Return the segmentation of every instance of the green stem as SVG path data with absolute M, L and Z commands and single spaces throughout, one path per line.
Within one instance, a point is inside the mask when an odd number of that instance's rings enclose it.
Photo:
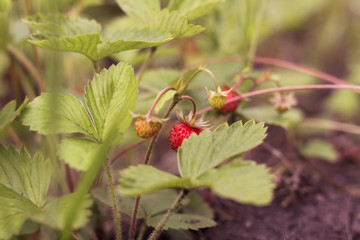
M 140 70 L 138 74 L 138 84 L 139 84 L 144 74 L 152 59 L 155 52 L 156 52 L 157 48 L 158 47 L 151 47 L 148 55 L 147 56 L 147 57 L 142 65 Z
M 14 142 L 16 146 L 20 148 L 23 145 L 15 131 L 14 131 L 10 125 L 6 127 L 6 129 L 8 132 L 11 138 Z
M 169 219 L 178 209 L 181 205 L 182 202 L 188 194 L 189 192 L 189 190 L 183 189 L 181 191 L 171 207 L 168 211 L 167 213 L 161 220 L 153 232 L 148 239 L 149 240 L 153 240 L 157 239 L 162 230 L 166 223 Z
M 93 65 L 93 67 L 96 73 L 99 73 L 99 69 L 98 62 L 97 60 L 91 60 Z
M 109 187 L 110 194 L 111 196 L 113 207 L 113 212 L 115 221 L 116 229 L 116 240 L 121 240 L 121 230 L 119 214 L 118 210 L 116 197 L 114 188 L 113 181 L 109 164 L 108 160 L 107 159 L 104 163 L 105 168 L 108 179 Z
M 205 68 L 201 68 L 201 71 L 207 72 L 210 76 L 212 78 L 215 89 L 216 91 L 218 87 L 218 86 L 216 78 L 214 74 L 210 70 Z
M 144 236 L 146 229 L 146 224 L 147 223 L 143 222 L 139 231 L 139 236 L 138 234 L 137 240 L 141 240 L 145 237 Z

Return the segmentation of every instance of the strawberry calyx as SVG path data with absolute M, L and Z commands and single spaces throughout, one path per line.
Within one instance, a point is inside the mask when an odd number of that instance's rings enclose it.
M 233 90 L 231 89 L 222 90 L 219 86 L 215 91 L 209 90 L 206 87 L 206 89 L 208 96 L 208 101 L 209 103 L 213 108 L 218 110 L 224 107 L 226 100 L 227 95 Z

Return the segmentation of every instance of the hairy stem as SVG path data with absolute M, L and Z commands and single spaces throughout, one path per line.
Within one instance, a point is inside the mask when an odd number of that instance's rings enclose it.
M 146 224 L 147 223 L 143 222 L 140 229 L 139 234 L 137 238 L 137 240 L 142 240 L 144 237 L 145 232 L 147 227 L 146 228 Z
M 137 215 L 140 199 L 139 195 L 135 200 L 132 216 L 131 220 L 131 224 L 129 232 L 129 240 L 133 240 L 135 235 L 136 225 L 136 221 Z M 157 133 L 152 137 L 146 153 L 144 159 L 144 164 L 148 164 L 150 159 L 151 153 L 157 139 L 159 133 L 163 125 L 162 125 Z M 173 109 L 180 100 L 177 95 L 175 95 L 172 102 L 167 111 L 164 115 L 163 118 L 167 118 L 170 114 Z
M 154 240 L 158 237 L 166 223 L 169 219 L 178 209 L 181 205 L 182 202 L 188 194 L 189 192 L 189 190 L 183 189 L 181 191 L 171 207 L 168 211 L 167 213 L 161 220 L 153 232 L 148 239 L 149 240 Z
M 39 72 L 38 71 L 27 57 L 20 51 L 14 47 L 10 45 L 7 45 L 7 49 L 11 55 L 27 69 L 32 75 L 35 79 L 39 88 L 42 92 L 45 91 L 45 85 L 41 76 Z
M 108 160 L 107 159 L 104 163 L 105 168 L 108 179 L 109 187 L 109 191 L 110 193 L 113 206 L 113 212 L 115 221 L 116 231 L 116 240 L 121 240 L 121 230 L 119 214 L 118 210 L 116 197 L 114 188 L 112 176 Z
M 167 91 L 172 90 L 176 90 L 175 88 L 170 86 L 171 87 L 167 87 L 160 92 L 157 96 L 151 108 L 147 114 L 148 117 L 151 117 L 154 110 L 157 104 L 161 98 Z
M 151 47 L 148 55 L 147 56 L 147 57 L 143 63 L 140 70 L 139 69 L 138 78 L 138 84 L 139 84 L 144 74 L 152 59 L 155 52 L 156 52 L 157 48 L 158 47 Z

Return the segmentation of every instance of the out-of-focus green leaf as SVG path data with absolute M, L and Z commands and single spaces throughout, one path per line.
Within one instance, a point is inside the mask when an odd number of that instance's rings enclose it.
M 160 29 L 170 33 L 175 37 L 189 37 L 197 34 L 205 30 L 202 26 L 189 24 L 187 18 L 181 15 L 176 11 L 170 12 L 166 9 L 159 12 L 152 12 L 147 19 L 149 26 L 152 28 Z
M 244 116 L 248 119 L 253 119 L 260 122 L 266 122 L 267 124 L 271 124 L 283 127 L 284 128 L 289 128 L 295 126 L 303 119 L 303 115 L 301 111 L 297 109 L 291 109 L 283 113 L 279 113 L 272 105 L 263 105 L 265 106 L 251 107 L 245 109 L 239 110 L 238 109 L 238 113 L 243 115 Z
M 19 152 L 11 145 L 6 149 L 4 146 L 0 145 L 0 227 L 0 239 L 7 239 L 19 232 L 21 227 L 27 218 L 44 206 L 47 193 L 50 181 L 49 161 L 44 160 L 42 154 L 38 152 L 31 158 L 23 147 Z
M 218 169 L 214 169 L 199 177 L 199 181 L 203 181 L 202 184 L 206 185 L 210 188 L 217 194 L 220 196 L 237 201 L 241 203 L 258 205 L 259 206 L 268 204 L 272 198 L 272 192 L 275 186 L 272 182 L 273 175 L 269 173 L 269 169 L 264 165 L 256 165 L 256 163 L 251 161 L 242 161 L 240 159 L 232 161 L 231 163 L 225 165 Z
M 206 14 L 212 10 L 220 3 L 224 1 L 225 0 L 173 0 L 170 5 L 169 8 L 170 11 L 177 10 L 183 15 L 187 16 L 188 19 L 191 20 L 201 17 Z
M 143 195 L 154 192 L 161 189 L 172 188 L 186 188 L 195 187 L 186 179 L 182 179 L 176 176 L 157 169 L 151 166 L 140 164 L 142 165 L 132 166 L 120 172 L 121 177 L 120 179 L 119 192 L 122 194 L 132 196 Z
M 176 90 L 170 90 L 166 92 L 160 99 L 155 108 L 155 113 L 157 113 L 161 110 L 165 103 L 174 97 L 177 92 Z
M 173 229 L 184 229 L 189 230 L 187 229 L 196 230 L 203 228 L 212 227 L 216 225 L 215 221 L 209 218 L 203 216 L 188 214 L 173 214 L 169 219 L 164 227 L 164 229 L 172 228 Z M 154 227 L 158 226 L 159 221 L 164 217 L 162 215 L 158 215 L 150 218 L 147 221 L 147 225 Z
M 143 21 L 147 18 L 144 17 L 150 12 L 160 11 L 160 4 L 159 0 L 145 0 L 147 1 L 139 0 L 130 0 L 132 1 L 124 0 L 116 0 L 116 1 L 125 13 L 129 16 Z
M 265 131 L 264 124 L 257 124 L 253 121 L 247 121 L 244 125 L 240 122 L 235 123 L 229 127 L 227 124 L 220 125 L 217 129 L 212 132 L 207 129 L 198 135 L 192 134 L 189 138 L 184 140 L 181 146 L 178 150 L 179 168 L 181 176 L 195 179 L 202 174 L 218 165 L 231 157 L 238 155 L 260 144 L 266 136 Z
M 86 102 L 94 122 L 99 139 L 99 140 L 104 141 L 112 134 L 117 138 L 112 140 L 112 144 L 117 144 L 122 138 L 123 133 L 127 130 L 132 120 L 131 115 L 129 111 L 133 111 L 137 95 L 137 84 L 132 67 L 124 63 L 119 63 L 117 66 L 111 66 L 107 71 L 106 69 L 102 70 L 100 74 L 96 74 L 93 79 L 85 88 L 85 96 Z
M 0 115 L 0 130 L 4 129 L 4 128 L 12 122 L 16 117 L 20 115 L 21 112 L 28 102 L 30 100 L 26 97 L 22 104 L 21 105 L 17 110 L 16 107 L 16 101 L 14 100 L 6 104 L 2 110 L 1 108 Z
M 11 7 L 11 0 L 0 0 L 0 13 L 8 12 Z
M 65 138 L 61 143 L 58 150 L 58 154 L 60 158 L 64 159 L 64 161 L 74 168 L 82 171 L 87 170 L 90 164 L 89 159 L 91 159 L 90 155 L 91 156 L 99 145 L 98 143 L 87 139 L 75 138 Z
M 332 144 L 326 141 L 316 139 L 308 141 L 305 145 L 299 145 L 298 148 L 301 154 L 306 157 L 309 158 L 316 158 L 324 160 L 331 162 L 335 162 L 338 158 L 338 154 Z
M 334 92 L 332 94 L 326 101 L 326 109 L 332 112 L 334 112 L 338 113 L 347 118 L 349 118 L 353 117 L 359 113 L 358 111 L 358 107 L 360 103 L 359 95 L 355 92 L 350 90 L 346 90 L 342 89 L 344 90 L 337 90 Z
M 32 220 L 42 224 L 47 225 L 55 229 L 62 230 L 65 225 L 65 213 L 64 209 L 67 209 L 73 198 L 75 194 L 71 194 L 65 195 L 57 199 L 48 202 L 43 209 L 36 214 L 29 216 Z M 87 197 L 81 204 L 79 213 L 76 218 L 73 225 L 75 229 L 77 229 L 85 226 L 88 221 L 89 216 L 91 216 L 91 212 L 88 208 L 92 206 L 92 201 Z

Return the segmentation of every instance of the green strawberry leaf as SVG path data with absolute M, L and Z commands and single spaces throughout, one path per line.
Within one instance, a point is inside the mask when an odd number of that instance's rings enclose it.
M 67 209 L 75 195 L 74 193 L 72 194 L 65 195 L 57 199 L 48 202 L 43 209 L 36 214 L 29 216 L 32 220 L 37 222 L 51 227 L 55 229 L 62 230 L 65 225 L 65 213 L 64 209 Z M 73 228 L 77 229 L 85 226 L 88 221 L 89 216 L 91 215 L 91 211 L 88 208 L 92 206 L 92 202 L 87 196 L 80 206 L 80 210 L 74 222 Z
M 188 20 L 193 20 L 195 19 L 203 16 L 212 10 L 220 3 L 224 1 L 225 0 L 172 0 L 168 10 L 172 11 L 176 10 L 180 12 L 181 14 L 187 16 Z
M 45 160 L 40 152 L 36 153 L 32 159 L 23 147 L 19 152 L 14 147 L 10 145 L 8 149 L 1 145 L 0 146 L 0 184 L 12 190 L 18 194 L 26 198 L 38 207 L 42 207 L 44 204 L 50 180 L 49 162 Z
M 324 160 L 330 162 L 335 162 L 338 158 L 338 154 L 336 150 L 332 144 L 326 141 L 317 139 L 314 139 L 309 141 L 304 145 L 300 145 L 299 144 L 298 149 L 303 156 L 307 158 L 316 158 Z
M 61 15 L 49 15 L 45 16 L 37 15 L 28 19 L 26 22 L 35 32 L 30 35 L 29 42 L 37 46 L 42 48 L 60 51 L 77 52 L 82 54 L 95 61 L 115 53 L 132 49 L 146 48 L 163 44 L 175 38 L 168 33 L 158 29 L 150 28 L 145 25 L 137 25 L 125 28 L 122 26 L 112 27 L 112 32 L 102 40 L 101 35 L 101 27 L 95 20 L 89 20 L 77 17 L 73 18 Z
M 21 112 L 28 102 L 29 100 L 30 99 L 26 97 L 22 104 L 21 105 L 17 110 L 16 107 L 16 102 L 15 100 L 11 101 L 4 106 L 2 110 L 1 108 L 0 115 L 0 130 L 4 129 L 7 126 L 18 116 L 19 116 Z
M 77 138 L 73 138 L 69 137 L 64 139 L 61 143 L 58 150 L 58 156 L 62 159 L 72 167 L 78 170 L 84 171 L 88 169 L 90 164 L 91 163 L 87 160 L 91 158 L 92 154 L 94 154 L 99 145 L 98 143 L 87 139 Z
M 124 0 L 116 0 L 116 1 L 123 11 L 129 16 L 136 19 L 144 21 L 146 20 L 145 17 L 148 12 L 153 11 L 160 11 L 160 4 L 159 0 L 149 0 L 145 1 L 141 0 L 130 0 L 132 1 Z
M 112 140 L 113 145 L 119 143 L 122 138 L 123 133 L 127 130 L 132 120 L 130 111 L 133 111 L 137 95 L 137 84 L 132 67 L 124 63 L 120 63 L 116 66 L 111 66 L 108 70 L 104 69 L 101 73 L 94 76 L 93 81 L 89 81 L 88 86 L 85 87 L 85 97 L 88 108 L 93 119 L 98 136 L 100 141 L 104 141 L 113 134 L 116 138 Z
M 71 18 L 67 16 L 59 15 L 49 15 L 45 16 L 37 15 L 34 17 L 30 17 L 26 22 L 31 29 L 38 31 L 30 35 L 29 42 L 39 47 L 52 50 L 76 52 L 83 54 L 91 59 L 96 59 L 97 55 L 97 45 L 101 43 L 100 35 L 101 27 L 96 21 L 92 20 L 92 21 L 81 18 Z
M 132 166 L 120 172 L 121 177 L 120 180 L 120 184 L 118 189 L 121 194 L 132 196 L 143 195 L 154 192 L 161 189 L 170 188 L 190 188 L 195 186 L 186 179 L 182 179 L 176 176 L 157 169 L 151 166 L 141 164 L 136 166 Z
M 166 9 L 159 12 L 153 12 L 148 16 L 147 20 L 146 20 L 150 27 L 163 30 L 167 32 L 171 33 L 172 36 L 180 38 L 193 36 L 205 30 L 206 29 L 198 25 L 193 25 L 188 23 L 187 17 L 181 15 L 176 11 L 170 12 Z
M 156 105 L 154 111 L 156 112 L 154 113 L 159 113 L 159 112 L 162 108 L 166 102 L 173 98 L 177 93 L 177 91 L 175 90 L 170 90 L 166 92 L 160 99 Z
M 42 95 L 36 98 L 30 103 L 28 104 L 21 117 L 24 124 L 30 127 L 30 130 L 36 131 L 42 134 L 73 133 L 83 133 L 95 139 L 99 138 L 89 116 L 80 100 L 71 95 L 64 95 L 57 93 L 43 93 Z
M 247 121 L 244 125 L 240 122 L 235 123 L 229 127 L 226 123 L 221 125 L 215 130 L 213 132 L 206 130 L 198 135 L 192 134 L 189 139 L 185 139 L 178 151 L 179 168 L 181 176 L 195 179 L 202 174 L 214 167 L 234 156 L 238 155 L 259 145 L 266 136 L 265 131 L 264 124 L 257 124 L 253 121 Z
M 178 213 L 171 216 L 164 227 L 164 229 L 172 228 L 173 229 L 184 229 L 189 230 L 187 229 L 196 230 L 203 228 L 212 227 L 216 225 L 215 221 L 209 218 L 201 216 L 189 214 L 178 214 Z M 148 226 L 156 227 L 160 221 L 163 217 L 163 215 L 158 215 L 150 218 L 146 221 Z
M 171 35 L 164 31 L 157 29 L 151 29 L 148 27 L 131 27 L 133 28 L 117 29 L 111 35 L 104 39 L 103 43 L 98 46 L 98 52 L 97 59 L 100 59 L 109 55 L 120 52 L 133 49 L 146 48 L 160 45 L 169 41 L 173 39 Z
M 11 144 L 7 150 L 4 146 L 0 145 L 0 229 L 0 239 L 6 239 L 11 237 L 11 235 L 18 233 L 22 225 L 26 219 L 40 208 L 44 206 L 47 193 L 50 181 L 49 161 L 44 160 L 42 154 L 38 152 L 31 158 L 23 147 L 19 152 Z
M 238 202 L 246 204 L 251 204 L 259 206 L 268 204 L 272 198 L 272 192 L 275 186 L 272 182 L 273 175 L 269 173 L 269 169 L 264 165 L 258 165 L 252 161 L 242 161 L 238 159 L 217 169 L 210 170 L 198 178 L 201 183 L 212 189 L 213 192 L 222 197 L 237 201 Z

